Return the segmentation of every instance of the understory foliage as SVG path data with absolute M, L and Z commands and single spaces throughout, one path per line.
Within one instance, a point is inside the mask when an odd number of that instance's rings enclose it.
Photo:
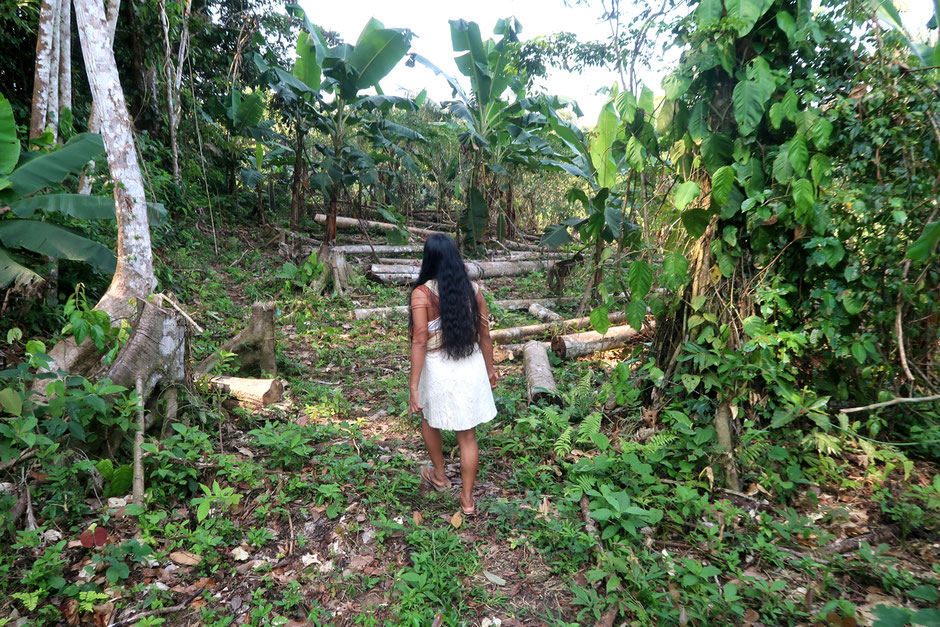
M 11 25 L 0 37 L 12 50 L 0 73 L 11 80 L 0 98 L 0 285 L 6 287 L 0 315 L 0 606 L 35 624 L 102 620 L 116 606 L 123 616 L 187 603 L 188 618 L 205 624 L 459 624 L 483 614 L 558 625 L 593 624 L 610 617 L 631 624 L 938 624 L 940 566 L 928 559 L 940 525 L 940 402 L 923 402 L 940 390 L 940 102 L 936 16 L 927 43 L 905 31 L 889 1 L 701 0 L 638 5 L 631 19 L 618 1 L 601 2 L 612 39 L 585 43 L 568 34 L 525 41 L 517 19 L 502 19 L 488 40 L 474 21 L 449 23 L 459 77 L 412 51 L 412 32 L 370 21 L 351 44 L 292 4 L 220 1 L 197 4 L 123 3 L 115 45 L 151 203 L 168 208 L 169 222 L 153 222 L 157 277 L 207 329 L 190 338 L 195 360 L 211 355 L 244 321 L 248 302 L 277 301 L 277 367 L 289 390 L 285 402 L 260 411 L 235 409 L 205 379 L 144 401 L 133 390 L 50 369 L 47 347 L 64 338 L 92 342 L 108 362 L 122 349 L 130 330 L 92 307 L 113 267 L 113 203 L 99 136 L 84 132 L 90 101 L 79 86 L 61 147 L 50 137 L 24 142 L 37 2 L 0 3 Z M 558 311 L 572 318 L 588 305 L 592 327 L 603 335 L 618 312 L 645 340 L 629 349 L 579 361 L 551 360 L 560 391 L 554 403 L 528 404 L 519 363 L 500 364 L 499 419 L 481 428 L 481 517 L 462 519 L 449 496 L 420 492 L 418 420 L 409 420 L 404 328 L 396 319 L 349 320 L 350 308 L 402 304 L 401 291 L 354 275 L 346 295 L 327 297 L 311 288 L 331 263 L 316 250 L 281 254 L 268 223 L 329 240 L 315 213 L 392 221 L 388 243 L 407 243 L 411 221 L 456 232 L 469 252 L 542 230 L 542 244 L 572 255 L 565 272 L 487 281 L 487 298 L 577 296 L 585 302 Z M 577 104 L 536 90 L 547 65 L 611 69 L 609 97 L 591 129 L 576 124 Z M 190 28 L 192 57 L 183 69 L 179 182 L 170 173 L 160 8 L 166 8 L 170 40 Z M 389 96 L 379 83 L 400 62 L 427 66 L 452 88 L 454 101 L 433 104 L 423 92 Z M 637 70 L 664 39 L 681 55 L 657 91 L 639 82 Z M 127 503 L 138 412 L 146 412 L 144 503 Z M 532 322 L 493 303 L 489 310 L 499 328 Z M 226 352 L 211 373 L 254 376 Z M 97 195 L 77 195 L 79 176 L 86 176 Z M 136 624 L 172 624 L 177 615 L 147 617 Z

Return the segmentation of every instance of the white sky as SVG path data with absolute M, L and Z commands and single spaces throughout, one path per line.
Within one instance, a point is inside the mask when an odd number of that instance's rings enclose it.
M 366 22 L 373 16 L 391 28 L 410 28 L 414 33 L 411 50 L 424 56 L 457 79 L 469 92 L 469 79 L 460 75 L 456 67 L 450 36 L 449 19 L 463 19 L 479 23 L 483 39 L 494 37 L 491 30 L 499 18 L 514 16 L 522 23 L 521 40 L 563 31 L 574 32 L 581 41 L 606 40 L 610 35 L 609 26 L 599 20 L 602 10 L 599 1 L 593 0 L 590 5 L 565 6 L 563 0 L 477 0 L 471 3 L 460 3 L 443 0 L 347 0 L 343 2 L 316 0 L 299 0 L 312 21 L 337 32 L 348 42 L 354 43 Z M 583 111 L 582 125 L 592 125 L 607 97 L 596 92 L 612 84 L 617 76 L 613 70 L 592 68 L 580 74 L 552 69 L 548 78 L 537 83 L 536 88 L 545 93 L 575 98 Z M 452 99 L 451 90 L 444 80 L 419 64 L 410 69 L 401 63 L 381 83 L 386 94 L 413 93 L 426 89 L 430 98 L 439 102 Z M 924 37 L 926 23 L 933 11 L 932 0 L 894 0 L 909 30 Z M 678 51 L 672 50 L 664 61 L 658 62 L 650 69 L 638 69 L 642 81 L 659 95 L 662 77 L 675 65 Z M 630 2 L 622 2 L 625 11 Z

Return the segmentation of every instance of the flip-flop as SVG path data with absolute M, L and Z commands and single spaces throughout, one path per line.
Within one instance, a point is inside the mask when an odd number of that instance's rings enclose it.
M 428 471 L 433 470 L 433 465 L 429 464 L 421 468 L 420 475 L 421 481 L 438 492 L 447 492 L 451 488 L 449 481 L 447 485 L 439 485 L 432 479 Z

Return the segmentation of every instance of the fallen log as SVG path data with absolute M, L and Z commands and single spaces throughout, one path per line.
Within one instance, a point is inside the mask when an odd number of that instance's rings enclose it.
M 524 365 L 527 387 L 527 396 L 530 404 L 542 399 L 558 400 L 558 390 L 552 372 L 548 356 L 548 349 L 544 343 L 532 340 L 525 344 L 523 349 Z
M 469 277 L 473 280 L 481 278 L 527 274 L 538 270 L 551 268 L 556 262 L 552 260 L 533 260 L 529 261 L 499 261 L 495 262 L 479 261 L 469 261 L 465 262 Z M 412 282 L 418 277 L 418 267 L 409 265 L 372 264 L 367 274 L 371 278 L 383 283 L 403 283 Z
M 395 224 L 368 220 L 362 220 L 362 225 L 367 228 L 386 231 L 393 230 L 401 227 Z M 354 218 L 340 217 L 336 217 L 336 227 L 339 229 L 349 229 L 360 228 L 360 221 Z M 404 229 L 415 235 L 428 236 L 432 234 L 442 232 L 435 230 L 404 226 Z M 318 224 L 325 225 L 328 217 L 324 214 L 315 214 L 314 221 Z
M 209 385 L 213 388 L 233 397 L 239 406 L 251 409 L 258 409 L 279 401 L 283 394 L 283 383 L 278 379 L 264 379 L 244 378 L 228 376 L 214 376 L 209 379 Z
M 513 361 L 523 356 L 525 344 L 521 343 L 516 344 L 496 345 L 493 346 L 494 356 L 494 362 Z M 546 342 L 542 342 L 546 349 L 550 348 L 550 343 Z
M 390 317 L 407 315 L 408 311 L 408 306 L 407 305 L 396 306 L 376 308 L 359 308 L 352 310 L 350 318 L 356 320 L 362 320 L 374 317 L 386 318 Z M 512 299 L 495 301 L 495 304 L 505 309 L 511 310 L 528 309 L 532 303 L 536 303 L 544 305 L 551 305 L 572 304 L 578 302 L 578 298 L 564 298 L 560 299 Z
M 564 320 L 563 316 L 538 303 L 533 303 L 528 307 L 528 312 L 534 317 L 545 322 L 558 322 Z
M 331 247 L 333 251 L 348 255 L 360 255 L 371 254 L 373 251 L 378 254 L 411 254 L 423 252 L 423 245 L 404 245 L 400 246 L 384 245 L 378 245 L 372 246 L 355 244 L 357 245 L 343 245 Z
M 194 369 L 197 376 L 208 372 L 219 360 L 224 352 L 237 353 L 242 366 L 260 362 L 261 370 L 272 375 L 276 375 L 275 334 L 275 326 L 274 322 L 276 302 L 258 302 L 252 305 L 249 319 L 244 329 L 226 342 L 221 347 L 206 358 Z
M 551 343 L 552 349 L 559 358 L 570 359 L 598 352 L 625 347 L 637 341 L 643 332 L 652 327 L 653 323 L 648 323 L 639 331 L 627 325 L 609 328 L 606 334 L 602 335 L 594 331 L 590 331 L 566 335 L 560 335 L 553 338 Z
M 506 344 L 516 342 L 551 332 L 560 332 L 589 327 L 591 322 L 589 317 L 583 317 L 568 320 L 493 330 L 490 334 L 494 344 Z M 625 320 L 625 315 L 620 312 L 609 313 L 610 324 L 622 324 Z

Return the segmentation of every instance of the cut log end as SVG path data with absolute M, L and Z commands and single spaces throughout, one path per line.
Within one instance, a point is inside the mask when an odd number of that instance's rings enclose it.
M 544 343 L 532 340 L 525 344 L 522 351 L 524 359 L 524 363 L 527 386 L 527 396 L 530 403 L 545 399 L 557 401 L 559 397 L 557 387 L 552 372 L 549 360 L 547 347 Z
M 209 379 L 210 386 L 234 398 L 239 406 L 250 409 L 259 409 L 280 401 L 283 396 L 283 383 L 278 379 L 259 379 L 224 376 L 216 376 Z

